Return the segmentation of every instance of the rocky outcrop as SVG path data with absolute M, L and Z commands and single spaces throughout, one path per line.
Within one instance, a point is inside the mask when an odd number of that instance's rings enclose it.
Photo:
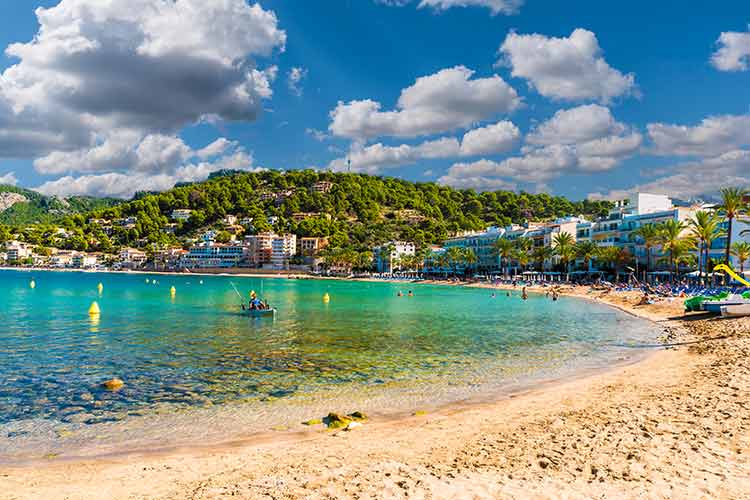
M 17 203 L 27 202 L 28 200 L 26 197 L 18 193 L 12 192 L 0 192 L 0 213 L 10 208 Z

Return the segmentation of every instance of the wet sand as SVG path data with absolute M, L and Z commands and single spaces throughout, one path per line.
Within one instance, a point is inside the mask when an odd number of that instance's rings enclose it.
M 105 458 L 87 461 L 62 461 L 51 459 L 42 464 L 0 469 L 0 498 L 80 499 L 98 498 L 630 498 L 750 498 L 750 318 L 722 320 L 694 314 L 683 319 L 680 299 L 636 307 L 639 296 L 633 293 L 605 293 L 577 287 L 564 292 L 597 300 L 661 323 L 672 348 L 658 351 L 638 363 L 591 376 L 545 386 L 505 400 L 390 421 L 371 421 L 353 431 L 316 431 L 289 439 Z

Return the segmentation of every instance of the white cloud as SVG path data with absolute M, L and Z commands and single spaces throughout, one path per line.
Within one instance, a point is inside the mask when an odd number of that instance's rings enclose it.
M 14 172 L 8 172 L 0 177 L 0 184 L 5 185 L 15 185 L 18 183 L 18 179 L 16 177 Z
M 213 172 L 225 169 L 256 171 L 263 170 L 252 166 L 252 157 L 243 151 L 237 151 L 211 163 L 207 162 L 191 163 L 180 166 L 170 172 L 158 173 L 142 172 L 126 173 L 112 172 L 94 175 L 85 175 L 77 177 L 67 176 L 45 183 L 33 189 L 43 194 L 61 196 L 81 195 L 104 196 L 120 198 L 129 198 L 139 191 L 161 191 L 169 189 L 179 182 L 195 182 L 204 180 Z
M 291 93 L 296 96 L 300 97 L 303 93 L 303 89 L 301 86 L 302 81 L 307 78 L 308 70 L 304 68 L 298 67 L 294 67 L 288 72 L 287 83 L 288 87 Z
M 505 121 L 471 130 L 464 134 L 462 141 L 451 137 L 445 137 L 415 145 L 402 144 L 397 146 L 388 146 L 378 143 L 365 147 L 355 144 L 347 157 L 334 160 L 328 165 L 330 169 L 338 171 L 345 171 L 349 169 L 349 160 L 353 171 L 374 174 L 379 173 L 386 169 L 425 160 L 475 156 L 483 154 L 497 154 L 506 152 L 512 149 L 518 142 L 521 134 L 519 130 L 512 122 Z
M 5 53 L 17 61 L 0 75 L 0 157 L 32 157 L 37 171 L 51 176 L 69 172 L 106 173 L 75 178 L 70 176 L 43 184 L 40 188 L 44 192 L 128 196 L 138 189 L 169 187 L 176 181 L 200 177 L 203 171 L 217 167 L 233 158 L 247 165 L 250 157 L 224 138 L 196 152 L 174 134 L 183 126 L 203 120 L 252 120 L 261 112 L 261 100 L 272 96 L 271 86 L 278 69 L 274 66 L 261 70 L 253 67 L 252 57 L 269 55 L 276 49 L 283 50 L 287 35 L 278 29 L 275 14 L 241 0 L 226 0 L 222 2 L 141 0 L 111 0 L 103 3 L 86 0 L 63 0 L 53 7 L 36 9 L 40 30 L 31 42 L 11 44 Z M 206 159 L 221 156 L 215 163 L 185 164 L 190 158 Z
M 419 6 L 421 8 L 430 7 L 439 10 L 445 10 L 456 7 L 484 7 L 490 9 L 493 15 L 501 14 L 510 15 L 516 14 L 523 4 L 523 0 L 421 0 Z
M 432 8 L 438 11 L 443 11 L 457 7 L 482 7 L 490 9 L 492 15 L 502 14 L 509 15 L 517 14 L 520 8 L 523 4 L 525 0 L 421 0 L 417 8 Z M 410 0 L 376 0 L 376 2 L 386 5 L 401 7 L 413 2 Z
M 473 162 L 462 162 L 454 164 L 438 182 L 448 185 L 484 189 L 495 184 L 490 181 L 506 182 L 512 181 L 538 185 L 567 173 L 586 173 L 606 171 L 615 167 L 623 160 L 636 153 L 641 148 L 642 135 L 614 119 L 607 108 L 597 105 L 587 105 L 556 112 L 554 116 L 531 131 L 526 138 L 526 145 L 521 149 L 522 155 L 499 161 L 484 159 Z
M 526 143 L 538 145 L 547 145 L 559 143 L 564 144 L 573 144 L 591 140 L 611 134 L 622 133 L 626 127 L 622 124 L 617 122 L 612 115 L 609 108 L 595 104 L 590 104 L 557 111 L 552 118 L 536 127 L 526 138 Z
M 553 99 L 577 101 L 590 99 L 600 101 L 605 103 L 616 97 L 629 95 L 636 92 L 635 79 L 633 74 L 625 75 L 610 66 L 604 59 L 596 36 L 593 32 L 579 28 L 575 30 L 566 38 L 549 37 L 539 34 L 524 35 L 512 32 L 508 34 L 499 51 L 503 56 L 502 63 L 509 65 L 512 69 L 512 76 L 523 78 L 542 95 Z
M 238 143 L 222 137 L 205 147 L 195 152 L 195 156 L 201 159 L 206 159 L 218 156 L 224 154 L 229 148 L 238 148 Z
M 503 153 L 512 149 L 519 142 L 521 135 L 520 131 L 511 121 L 501 121 L 497 123 L 479 128 L 473 129 L 464 134 L 461 146 L 461 156 L 467 156 L 486 155 Z
M 109 191 L 150 182 L 168 182 L 188 176 L 190 160 L 246 155 L 224 138 L 196 152 L 176 136 L 184 126 L 201 122 L 253 121 L 263 109 L 263 100 L 270 98 L 278 67 L 257 68 L 253 59 L 284 50 L 286 36 L 274 13 L 242 0 L 207 2 L 200 0 L 61 0 L 55 7 L 36 9 L 40 29 L 30 42 L 10 44 L 5 53 L 15 62 L 0 74 L 0 157 L 34 158 L 36 171 L 49 175 L 78 172 L 96 175 L 65 179 L 104 193 L 103 181 L 124 175 L 127 179 Z M 45 189 L 64 190 L 65 181 L 45 183 Z M 202 168 L 213 164 L 204 162 Z
M 435 134 L 469 126 L 473 123 L 502 114 L 510 113 L 521 105 L 521 100 L 515 90 L 497 75 L 486 78 L 470 79 L 475 72 L 463 66 L 457 66 L 417 79 L 414 85 L 402 90 L 395 111 L 381 111 L 381 103 L 371 100 L 360 100 L 347 103 L 341 102 L 330 112 L 331 122 L 328 128 L 333 135 L 358 140 L 365 140 L 383 136 L 402 137 L 415 137 Z
M 750 145 L 750 115 L 722 115 L 705 118 L 700 124 L 692 126 L 658 123 L 652 123 L 647 126 L 649 137 L 653 143 L 652 154 L 668 156 L 714 156 Z
M 326 140 L 330 137 L 326 132 L 313 128 L 306 128 L 305 133 L 313 138 L 319 142 L 322 142 Z
M 597 197 L 602 197 L 608 199 L 623 199 L 629 193 L 636 191 L 670 195 L 674 197 L 687 199 L 694 197 L 715 196 L 721 188 L 728 186 L 745 186 L 750 185 L 750 150 L 733 150 L 718 156 L 700 160 L 695 162 L 677 164 L 667 169 L 670 173 L 650 182 L 638 184 L 624 190 L 613 190 L 605 194 L 593 193 Z
M 746 71 L 750 69 L 750 32 L 722 32 L 717 42 L 719 48 L 712 54 L 711 61 L 712 65 L 719 70 L 724 71 Z

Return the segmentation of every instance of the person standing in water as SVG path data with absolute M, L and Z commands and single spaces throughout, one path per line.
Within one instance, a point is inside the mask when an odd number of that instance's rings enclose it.
M 523 300 L 527 300 L 528 298 L 527 290 L 525 285 L 522 290 L 522 298 Z

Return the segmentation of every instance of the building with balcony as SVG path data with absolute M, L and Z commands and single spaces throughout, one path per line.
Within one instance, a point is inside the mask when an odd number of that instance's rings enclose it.
M 413 242 L 392 241 L 374 249 L 377 272 L 382 273 L 393 273 L 393 263 L 404 256 L 415 255 L 416 251 L 416 247 Z M 388 251 L 390 247 L 390 252 Z

